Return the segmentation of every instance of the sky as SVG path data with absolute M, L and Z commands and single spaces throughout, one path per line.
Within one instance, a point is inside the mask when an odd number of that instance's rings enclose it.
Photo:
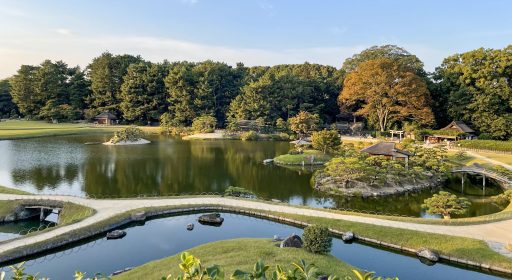
M 225 62 L 232 65 L 242 61 L 246 66 L 309 62 L 331 65 L 339 68 L 345 59 L 366 48 L 376 45 L 395 44 L 418 56 L 425 64 L 426 71 L 433 71 L 447 56 L 482 47 L 489 48 L 503 48 L 512 43 L 512 0 L 432 0 L 428 1 L 382 0 L 335 1 L 323 0 L 310 1 L 292 0 L 94 0 L 0 0 L 0 79 L 14 75 L 21 64 L 38 65 L 45 59 L 62 60 L 72 66 L 79 65 L 83 68 L 95 57 L 106 51 L 118 54 L 135 54 L 154 62 L 183 60 L 200 61 L 208 59 Z

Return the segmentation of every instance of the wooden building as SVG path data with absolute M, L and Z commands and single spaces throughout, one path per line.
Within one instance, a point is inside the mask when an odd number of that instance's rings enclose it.
M 361 152 L 366 153 L 377 156 L 384 156 L 390 159 L 395 160 L 404 160 L 406 164 L 406 169 L 408 166 L 408 162 L 409 158 L 412 154 L 404 150 L 399 149 L 395 147 L 397 143 L 393 142 L 381 142 L 361 150 Z
M 109 112 L 104 112 L 98 115 L 94 118 L 96 123 L 98 124 L 107 125 L 112 125 L 116 124 L 117 118 L 116 116 Z
M 432 135 L 427 135 L 425 141 L 428 143 L 435 143 L 451 141 L 466 140 L 476 139 L 475 131 L 463 122 L 461 121 L 452 121 L 449 125 L 437 131 L 433 131 Z

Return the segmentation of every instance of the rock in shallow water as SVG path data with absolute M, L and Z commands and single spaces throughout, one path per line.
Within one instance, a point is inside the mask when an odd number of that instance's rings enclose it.
M 418 257 L 421 258 L 425 259 L 431 262 L 435 262 L 439 261 L 439 255 L 438 253 L 426 248 L 423 248 L 419 250 L 416 253 Z
M 125 235 L 126 237 L 126 232 L 122 230 L 113 230 L 115 231 L 108 232 L 106 236 L 108 240 L 109 239 L 119 239 L 124 237 Z
M 223 222 L 224 220 L 219 213 L 210 213 L 212 214 L 207 214 L 201 215 L 198 219 L 199 223 L 204 224 L 202 225 L 207 225 L 220 226 Z

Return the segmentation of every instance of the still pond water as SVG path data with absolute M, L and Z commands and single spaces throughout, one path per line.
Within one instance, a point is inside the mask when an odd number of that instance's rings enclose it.
M 375 199 L 367 199 L 326 196 L 313 190 L 310 184 L 312 172 L 306 168 L 288 168 L 272 165 L 263 165 L 262 161 L 288 152 L 291 146 L 288 142 L 215 140 L 209 141 L 186 141 L 160 136 L 150 136 L 151 144 L 126 146 L 85 145 L 85 143 L 97 143 L 107 141 L 110 135 L 90 135 L 40 138 L 11 141 L 0 141 L 0 185 L 17 187 L 35 193 L 85 195 L 97 197 L 129 197 L 143 194 L 150 195 L 161 195 L 179 193 L 194 193 L 221 192 L 230 185 L 242 187 L 251 190 L 261 197 L 281 200 L 292 204 L 307 205 L 315 207 L 333 207 L 414 216 L 426 216 L 421 207 L 423 200 L 432 195 L 431 191 L 394 197 Z M 467 216 L 474 216 L 497 212 L 501 210 L 500 206 L 484 201 L 478 183 L 473 177 L 474 186 L 468 185 L 464 190 L 472 193 L 473 205 Z M 445 187 L 455 190 L 460 189 L 460 181 L 455 179 Z M 496 194 L 500 188 L 487 185 L 487 194 Z
M 136 226 L 132 225 L 126 228 L 127 235 L 122 239 L 116 240 L 108 240 L 103 236 L 96 237 L 75 245 L 64 250 L 52 252 L 46 255 L 36 257 L 26 261 L 27 272 L 34 273 L 54 279 L 70 279 L 76 270 L 85 271 L 89 277 L 99 271 L 107 275 L 117 270 L 140 265 L 149 261 L 173 255 L 198 245 L 215 241 L 238 238 L 271 238 L 275 235 L 287 236 L 293 233 L 302 235 L 302 229 L 252 217 L 223 213 L 225 220 L 221 227 L 204 226 L 196 222 L 199 214 L 194 214 L 156 219 L 148 221 L 142 226 Z M 445 264 L 439 262 L 433 266 L 424 265 L 416 258 L 395 253 L 365 245 L 355 243 L 347 245 L 338 239 L 333 239 L 332 255 L 353 266 L 370 271 L 375 271 L 379 275 L 392 277 L 397 276 L 402 280 L 412 279 L 416 280 L 447 279 L 499 279 L 500 277 Z M 194 231 L 187 231 L 185 226 L 189 223 L 195 223 Z M 1 268 L 9 264 L 0 264 Z

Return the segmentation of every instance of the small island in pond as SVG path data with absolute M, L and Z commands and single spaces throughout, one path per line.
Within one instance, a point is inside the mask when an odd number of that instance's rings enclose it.
M 108 141 L 103 143 L 105 145 L 130 145 L 147 144 L 152 142 L 143 138 L 144 132 L 140 128 L 134 127 L 127 127 L 115 132 L 114 136 Z
M 314 188 L 323 192 L 352 196 L 383 196 L 418 191 L 429 188 L 438 188 L 446 177 L 445 175 L 448 169 L 445 152 L 438 148 L 425 148 L 417 146 L 413 146 L 403 150 L 396 148 L 394 142 L 381 142 L 359 151 L 347 146 L 343 145 L 339 152 L 340 156 L 334 158 L 326 164 L 325 169 L 316 172 L 313 179 Z

